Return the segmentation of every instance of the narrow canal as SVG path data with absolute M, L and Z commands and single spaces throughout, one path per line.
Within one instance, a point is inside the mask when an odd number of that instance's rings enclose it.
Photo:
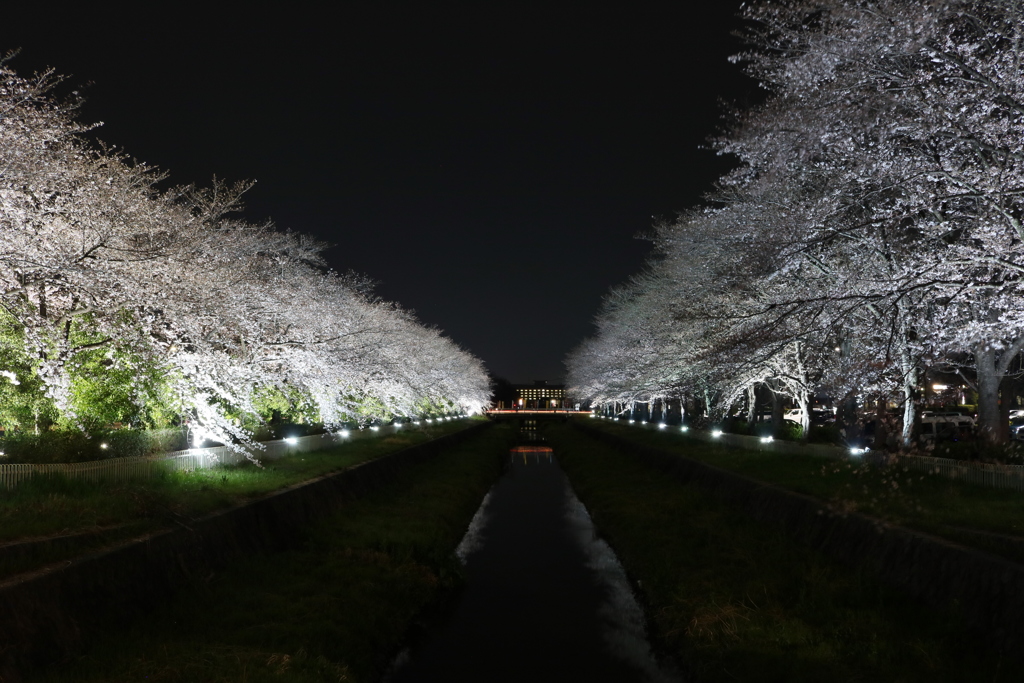
M 644 615 L 634 596 L 624 570 L 607 543 L 598 538 L 587 511 L 574 494 L 552 451 L 535 439 L 510 451 L 506 472 L 484 500 L 457 552 L 465 565 L 467 583 L 452 614 L 427 639 L 400 654 L 386 680 L 390 683 L 437 681 L 617 681 L 678 681 L 679 677 L 657 664 L 646 637 Z

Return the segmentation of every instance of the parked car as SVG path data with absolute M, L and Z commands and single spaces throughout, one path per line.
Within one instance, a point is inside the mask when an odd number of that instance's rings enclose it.
M 968 423 L 973 426 L 976 425 L 976 419 L 972 416 L 957 412 L 949 411 L 942 412 L 925 410 L 921 414 L 922 422 L 936 418 L 943 418 L 943 421 L 951 421 L 959 423 Z
M 819 409 L 812 409 L 811 414 L 811 425 L 823 425 L 835 423 L 835 415 L 831 410 Z M 786 410 L 783 416 L 784 421 L 795 422 L 793 423 L 802 424 L 803 410 L 797 408 Z
M 926 441 L 949 440 L 958 441 L 973 435 L 976 420 L 973 417 L 953 412 L 938 413 L 930 411 L 924 411 L 921 418 L 921 440 Z
M 1010 438 L 1014 440 L 1024 440 L 1024 416 L 1010 417 L 1009 426 Z

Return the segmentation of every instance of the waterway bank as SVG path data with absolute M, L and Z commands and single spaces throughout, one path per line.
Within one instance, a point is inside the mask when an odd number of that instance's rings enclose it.
M 478 510 L 458 551 L 464 562 L 467 581 L 451 613 L 423 639 L 401 654 L 386 682 L 411 683 L 423 681 L 560 682 L 572 680 L 667 683 L 680 677 L 655 660 L 646 636 L 646 621 L 623 569 L 608 545 L 598 537 L 585 507 L 580 503 L 550 449 L 535 441 L 510 453 L 502 478 L 493 487 Z
M 412 626 L 461 584 L 461 568 L 453 552 L 484 495 L 501 471 L 501 456 L 507 449 L 511 432 L 498 426 L 468 434 L 464 440 L 396 471 L 393 478 L 360 496 L 343 498 L 336 509 L 299 535 L 290 549 L 248 556 L 212 573 L 194 576 L 172 601 L 129 621 L 109 620 L 99 626 L 91 647 L 66 665 L 41 672 L 32 681 L 74 681 L 148 680 L 155 681 L 302 681 L 377 681 Z
M 920 681 L 1015 680 L 1019 672 L 992 647 L 967 631 L 964 620 L 956 614 L 929 609 L 902 593 L 886 587 L 862 572 L 845 568 L 789 538 L 780 528 L 755 522 L 735 508 L 673 478 L 621 450 L 564 425 L 549 424 L 546 433 L 574 487 L 630 573 L 640 581 L 657 639 L 687 664 L 698 681 L 758 681 L 883 680 Z

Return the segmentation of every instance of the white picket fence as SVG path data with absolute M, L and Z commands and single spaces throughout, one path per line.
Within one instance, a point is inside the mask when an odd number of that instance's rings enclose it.
M 985 463 L 976 463 L 936 457 L 903 455 L 890 455 L 890 462 L 897 466 L 902 466 L 919 471 L 924 471 L 963 481 L 967 483 L 995 488 L 1011 489 L 1020 492 L 1024 492 L 1024 465 L 1008 465 Z
M 1007 465 L 971 462 L 938 457 L 896 454 L 881 456 L 881 460 L 888 464 L 947 477 L 967 483 L 994 488 L 1001 488 L 1024 492 L 1024 465 Z M 822 444 L 807 444 L 778 440 L 765 440 L 761 437 L 721 433 L 714 435 L 710 432 L 691 429 L 683 432 L 679 426 L 662 427 L 658 424 L 639 421 L 632 423 L 621 419 L 618 424 L 631 424 L 635 427 L 670 431 L 688 438 L 740 448 L 768 452 L 810 455 L 838 459 L 860 459 L 864 454 L 853 454 L 846 448 Z
M 58 474 L 71 479 L 121 481 L 147 478 L 160 471 L 191 471 L 222 465 L 238 464 L 248 459 L 247 454 L 225 446 L 174 451 L 156 456 L 116 458 L 90 462 L 46 464 L 0 464 L 0 487 L 9 489 L 32 477 Z M 301 453 L 321 450 L 336 444 L 395 433 L 399 431 L 430 426 L 422 422 L 418 426 L 407 422 L 399 427 L 393 425 L 262 442 L 263 448 L 251 450 L 251 456 L 259 460 L 274 460 Z

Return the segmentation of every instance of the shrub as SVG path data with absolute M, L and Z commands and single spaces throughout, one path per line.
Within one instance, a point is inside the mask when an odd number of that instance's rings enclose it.
M 736 417 L 728 417 L 721 423 L 721 430 L 725 433 L 744 435 L 750 434 L 749 424 L 746 421 Z
M 808 441 L 812 443 L 817 443 L 841 445 L 843 442 L 838 426 L 834 425 L 812 425 L 809 430 Z
M 783 440 L 796 441 L 801 439 L 802 435 L 802 427 L 798 424 L 788 421 L 784 421 L 777 429 L 775 433 L 775 437 Z
M 121 429 L 98 431 L 88 433 L 77 430 L 54 430 L 36 434 L 20 431 L 8 432 L 0 442 L 0 449 L 4 454 L 3 463 L 34 463 L 39 464 L 81 462 L 121 457 L 137 457 L 186 448 L 184 432 L 180 429 L 167 429 L 150 431 Z

